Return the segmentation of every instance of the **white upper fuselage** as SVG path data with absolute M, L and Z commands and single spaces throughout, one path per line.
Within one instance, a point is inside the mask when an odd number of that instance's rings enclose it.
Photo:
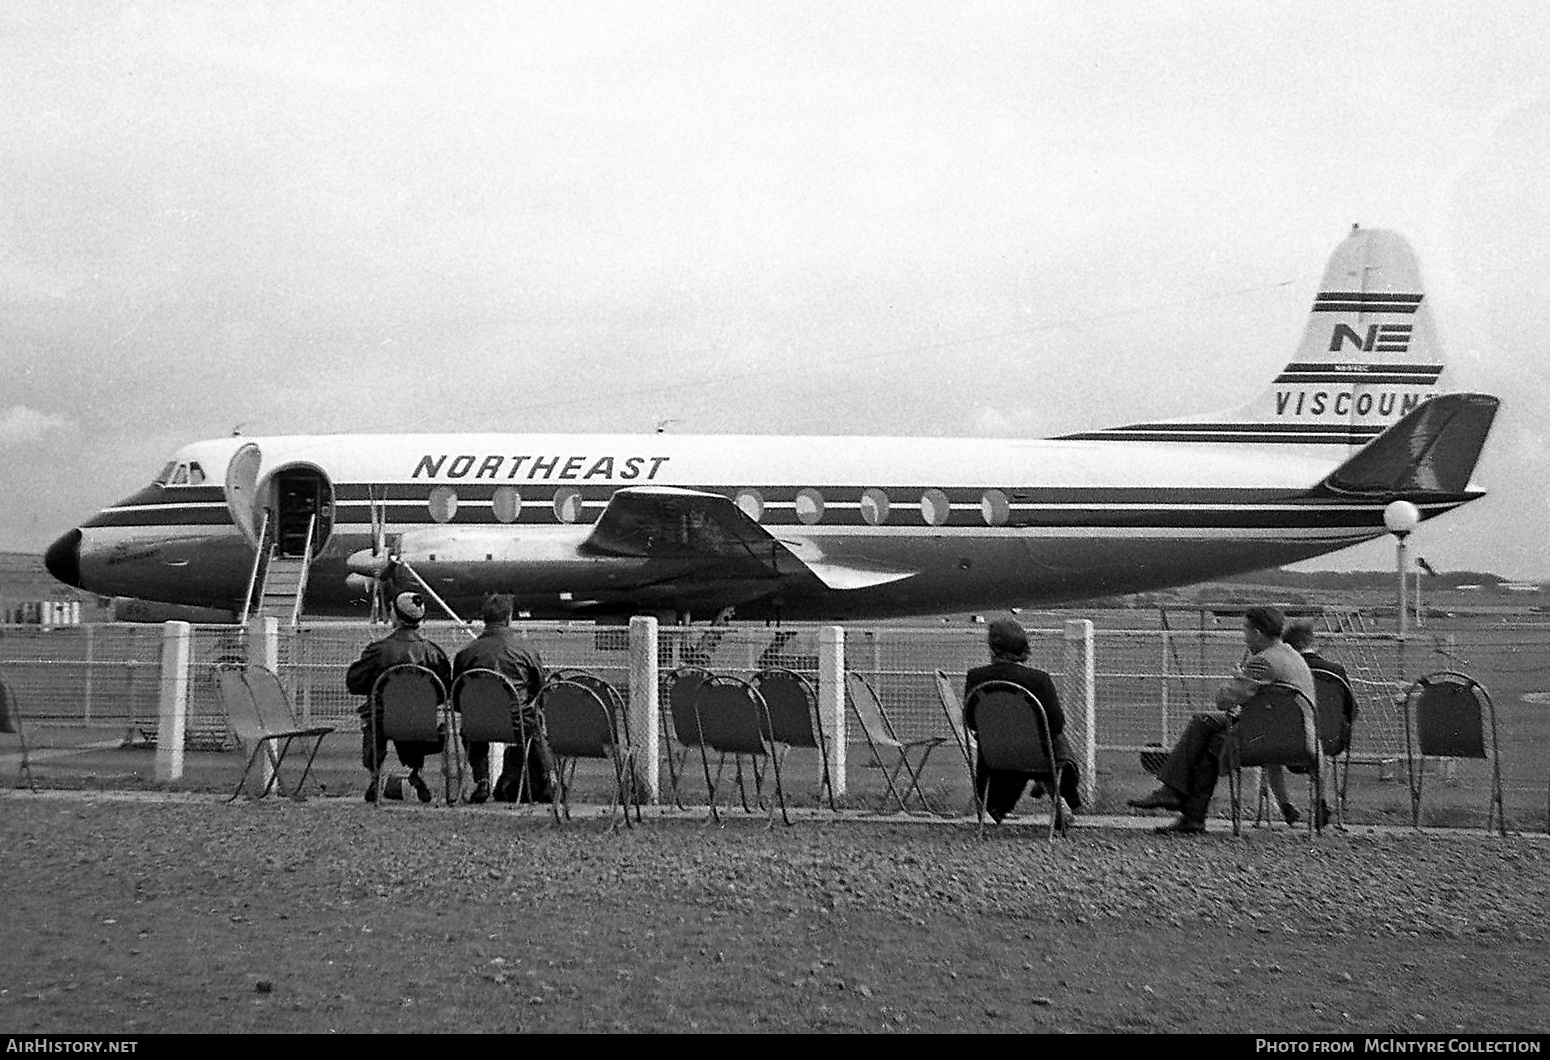
M 222 493 L 224 470 L 239 448 L 258 448 L 257 507 L 276 506 L 275 482 L 299 471 L 322 481 L 326 522 L 308 587 L 308 612 L 364 608 L 365 592 L 347 585 L 348 557 L 373 545 L 373 508 L 383 518 L 385 535 L 447 598 L 465 606 L 487 591 L 510 591 L 533 614 L 648 609 L 702 612 L 736 604 L 743 615 L 772 610 L 789 617 L 916 613 L 947 608 L 1008 606 L 1146 589 L 1306 558 L 1382 534 L 1381 511 L 1369 503 L 1310 503 L 1303 495 L 1340 461 L 1283 447 L 1056 440 L 759 436 L 422 434 L 231 437 L 190 444 L 174 460 L 203 470 L 203 484 L 152 486 L 86 523 L 81 548 L 82 582 L 97 592 L 227 607 L 239 607 L 253 553 Z M 577 555 L 616 490 L 670 487 L 723 495 L 797 557 L 825 570 L 897 572 L 896 576 L 826 574 L 831 593 L 733 579 L 718 590 L 692 569 L 644 574 L 639 562 Z

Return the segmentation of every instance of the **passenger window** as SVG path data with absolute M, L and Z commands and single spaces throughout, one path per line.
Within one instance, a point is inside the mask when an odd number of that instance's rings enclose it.
M 503 486 L 496 489 L 492 497 L 492 506 L 495 519 L 501 523 L 510 523 L 515 522 L 520 514 L 522 502 L 520 494 L 514 487 Z
M 948 522 L 950 515 L 950 508 L 947 496 L 941 489 L 932 488 L 927 490 L 922 494 L 920 505 L 922 516 L 925 522 L 933 526 L 942 526 Z
M 890 505 L 887 495 L 882 489 L 870 488 L 863 492 L 860 503 L 860 510 L 866 523 L 873 526 L 882 525 L 888 518 Z
M 562 523 L 577 523 L 581 517 L 582 503 L 580 490 L 574 487 L 563 487 L 556 491 L 553 504 L 555 515 Z
M 993 489 L 987 491 L 982 495 L 981 504 L 982 515 L 986 524 L 990 526 L 1003 526 L 1008 522 L 1010 514 L 1009 503 L 1006 495 L 1001 491 Z
M 797 516 L 802 523 L 809 525 L 816 524 L 822 519 L 824 512 L 824 498 L 818 490 L 810 488 L 804 488 L 797 493 L 795 501 L 795 508 Z
M 441 523 L 449 523 L 455 515 L 458 505 L 458 497 L 455 490 L 447 486 L 437 486 L 431 490 L 428 499 L 429 512 L 434 522 Z
M 756 523 L 761 521 L 764 508 L 764 500 L 762 495 L 758 490 L 750 489 L 743 489 L 736 494 L 735 502 L 744 515 Z

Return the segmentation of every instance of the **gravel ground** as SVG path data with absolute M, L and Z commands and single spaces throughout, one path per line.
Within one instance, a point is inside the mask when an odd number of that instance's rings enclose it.
M 639 1030 L 1542 1031 L 1550 1001 L 1545 912 L 1550 905 L 1550 842 L 1522 837 L 1327 834 L 1316 843 L 1293 831 L 1184 839 L 1088 827 L 1050 846 L 1039 827 L 1001 828 L 981 843 L 970 828 L 835 821 L 766 832 L 761 821 L 737 819 L 723 829 L 667 819 L 611 834 L 599 820 L 581 820 L 562 830 L 505 808 L 372 807 L 347 799 L 224 805 L 197 798 L 126 802 L 82 795 L 2 795 L 7 901 L 0 920 L 9 955 L 0 965 L 0 1026 L 10 1031 Z

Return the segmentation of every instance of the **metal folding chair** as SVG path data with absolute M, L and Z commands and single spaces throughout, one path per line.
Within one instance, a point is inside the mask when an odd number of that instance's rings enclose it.
M 286 794 L 281 776 L 282 766 L 293 742 L 298 739 L 313 741 L 305 766 L 291 793 L 293 798 L 302 798 L 304 786 L 324 737 L 334 731 L 332 726 L 306 726 L 299 723 L 289 700 L 276 675 L 265 667 L 240 663 L 220 663 L 215 666 L 216 686 L 231 729 L 238 743 L 249 754 L 234 793 L 226 801 L 233 801 L 242 793 L 261 752 L 266 754 L 270 765 L 270 776 L 257 798 L 264 798 L 273 790 Z
M 671 796 L 676 806 L 683 808 L 680 785 L 689 754 L 699 744 L 699 732 L 694 713 L 693 703 L 701 684 L 712 675 L 709 671 L 697 666 L 684 666 L 671 671 L 664 677 L 662 694 L 664 742 L 669 769 Z
M 556 825 L 560 824 L 562 807 L 565 820 L 570 820 L 569 797 L 571 782 L 564 764 L 579 758 L 603 759 L 612 762 L 616 784 L 610 810 L 610 829 L 617 827 L 616 808 L 622 808 L 626 826 L 631 827 L 629 805 L 634 802 L 637 822 L 641 819 L 634 778 L 634 761 L 622 710 L 616 712 L 591 685 L 572 680 L 551 678 L 540 691 L 538 702 L 542 734 L 556 760 L 555 781 L 559 796 L 551 805 Z
M 1489 760 L 1492 772 L 1486 827 L 1489 832 L 1495 820 L 1503 836 L 1507 835 L 1494 704 L 1483 684 L 1458 671 L 1438 671 L 1416 679 L 1407 691 L 1405 706 L 1407 765 L 1412 805 L 1413 826 L 1419 827 L 1424 781 L 1424 759 L 1428 757 Z M 1489 721 L 1489 747 L 1486 741 L 1486 723 Z
M 1350 760 L 1357 706 L 1353 691 L 1345 678 L 1330 671 L 1316 669 L 1312 671 L 1316 690 L 1316 722 L 1321 753 L 1330 763 L 1336 820 L 1340 827 L 1344 828 L 1344 813 L 1350 770 Z
M 754 764 L 756 800 L 763 805 L 762 776 L 757 767 L 758 759 L 767 756 L 771 760 L 775 779 L 775 790 L 784 822 L 789 825 L 780 770 L 780 757 L 772 736 L 773 728 L 767 704 L 757 688 L 748 682 L 733 677 L 713 676 L 702 683 L 693 701 L 712 820 L 720 822 L 716 791 L 719 779 L 712 781 L 709 766 L 709 752 L 752 757 Z M 770 802 L 768 825 L 774 827 L 774 804 Z
M 761 695 L 768 711 L 771 739 L 781 747 L 780 760 L 793 748 L 815 749 L 819 752 L 821 769 L 819 798 L 826 789 L 831 810 L 837 809 L 829 765 L 828 739 L 823 732 L 816 690 L 800 673 L 783 667 L 770 667 L 755 673 L 750 683 Z
M 959 702 L 953 683 L 946 672 L 940 669 L 935 671 L 935 678 L 938 697 L 951 732 L 963 758 L 969 778 L 971 790 L 974 786 L 974 738 L 965 727 L 963 707 Z
M 445 802 L 453 804 L 452 782 L 453 772 L 451 759 L 457 752 L 457 732 L 445 733 L 442 728 L 442 711 L 447 701 L 446 691 L 439 677 L 428 668 L 414 664 L 401 664 L 386 668 L 373 685 L 372 700 L 381 706 L 381 738 L 395 742 L 408 742 L 438 745 L 441 754 Z M 377 742 L 377 710 L 371 713 L 373 740 Z M 459 758 L 457 773 L 461 782 L 461 762 Z M 380 769 L 376 775 L 380 786 Z
M 1063 830 L 1060 802 L 1062 764 L 1056 756 L 1045 710 L 1038 698 L 1021 686 L 1007 681 L 988 681 L 969 690 L 964 710 L 973 718 L 979 754 L 986 768 L 985 784 L 975 784 L 974 795 L 981 839 L 984 833 L 989 771 L 1024 774 L 1041 784 L 1050 796 L 1051 803 L 1048 839 L 1052 841 L 1057 830 Z
M 910 813 L 906 800 L 911 790 L 927 813 L 936 813 L 920 786 L 919 779 L 932 750 L 945 741 L 946 737 L 931 737 L 908 741 L 898 739 L 877 695 L 868 682 L 858 673 L 851 671 L 846 674 L 848 698 L 872 753 L 884 777 L 887 789 L 904 813 Z M 883 759 L 882 750 L 892 751 L 898 758 L 891 769 Z M 901 773 L 908 776 L 909 784 L 901 796 L 896 782 Z M 911 764 L 910 755 L 916 751 L 922 751 L 918 761 Z
M 570 681 L 581 684 L 592 689 L 614 714 L 616 720 L 622 725 L 626 707 L 625 698 L 618 688 L 603 677 L 586 669 L 574 667 L 563 667 L 552 670 L 547 680 L 554 681 Z M 576 762 L 573 757 L 569 762 L 570 775 L 567 782 L 573 779 Z
M 1309 784 L 1309 799 L 1307 821 L 1310 834 L 1319 830 L 1320 768 L 1314 705 L 1300 689 L 1282 682 L 1274 682 L 1264 686 L 1241 706 L 1236 720 L 1226 733 L 1223 748 L 1223 764 L 1228 776 L 1231 816 L 1234 835 L 1241 834 L 1242 800 L 1242 770 L 1249 767 L 1270 765 L 1295 766 L 1305 769 Z
M 519 803 L 525 787 L 531 794 L 528 765 L 532 744 L 539 734 L 527 730 L 523 718 L 526 696 L 506 675 L 493 669 L 474 668 L 465 671 L 455 679 L 451 691 L 453 709 L 458 718 L 461 738 L 467 743 L 495 743 L 508 744 L 521 748 L 522 764 L 516 795 Z
M 30 763 L 29 751 L 20 710 L 12 693 L 4 681 L 0 679 L 0 734 L 13 734 L 19 737 L 21 747 L 20 770 L 26 773 L 29 788 L 35 795 L 37 791 Z

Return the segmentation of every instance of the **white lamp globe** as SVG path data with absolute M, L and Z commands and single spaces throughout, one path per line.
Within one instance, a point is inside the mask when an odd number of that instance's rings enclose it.
M 1412 531 L 1420 521 L 1419 509 L 1412 503 L 1404 500 L 1397 500 L 1388 504 L 1384 510 L 1384 524 L 1390 532 L 1402 536 Z

